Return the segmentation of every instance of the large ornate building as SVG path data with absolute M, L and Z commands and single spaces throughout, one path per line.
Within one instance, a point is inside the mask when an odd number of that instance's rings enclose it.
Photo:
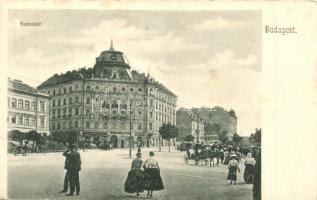
M 202 119 L 204 120 L 205 124 L 205 140 L 210 142 L 214 140 L 218 139 L 219 134 L 225 132 L 230 140 L 231 140 L 234 134 L 237 133 L 237 117 L 234 110 L 230 110 L 228 111 L 221 107 L 217 106 L 216 107 L 210 108 L 203 107 L 201 108 L 192 108 L 191 110 L 195 113 Z
M 106 140 L 111 142 L 114 147 L 128 147 L 130 131 L 134 142 L 138 141 L 142 142 L 145 146 L 159 146 L 159 128 L 162 123 L 167 123 L 176 124 L 176 95 L 164 86 L 149 76 L 132 70 L 123 53 L 114 49 L 112 43 L 110 49 L 102 52 L 96 59 L 96 62 L 93 68 L 82 68 L 77 70 L 69 71 L 63 74 L 55 74 L 37 88 L 50 96 L 50 130 L 52 134 L 59 132 L 69 132 L 78 133 L 81 137 L 93 143 L 97 144 Z
M 21 81 L 8 79 L 8 114 L 7 119 L 8 127 L 8 131 L 17 130 L 25 133 L 34 130 L 39 133 L 49 135 L 49 99 L 48 95 L 39 92 L 30 86 L 26 84 Z
M 193 136 L 194 140 L 195 143 L 199 143 L 204 142 L 204 121 L 195 113 L 188 109 L 184 108 L 179 108 L 176 113 L 177 125 L 179 132 L 177 139 L 179 141 L 184 141 L 185 136 L 189 135 Z

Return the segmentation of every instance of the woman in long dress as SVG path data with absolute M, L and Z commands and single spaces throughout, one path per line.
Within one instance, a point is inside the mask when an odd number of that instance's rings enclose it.
M 158 162 L 154 157 L 154 152 L 151 151 L 150 153 L 150 157 L 145 161 L 143 166 L 144 168 L 144 189 L 147 190 L 148 190 L 148 192 L 147 196 L 148 196 L 152 197 L 153 193 L 153 191 L 163 190 L 164 188 L 164 187 L 160 173 L 160 170 Z
M 136 193 L 137 196 L 139 196 L 139 193 L 144 191 L 143 184 L 143 176 L 144 174 L 142 169 L 142 164 L 143 162 L 141 158 L 142 157 L 141 153 L 138 153 L 136 154 L 137 158 L 132 161 L 131 169 L 128 174 L 128 176 L 125 182 L 125 191 L 128 193 Z
M 247 184 L 249 184 L 253 183 L 254 175 L 254 167 L 256 163 L 255 159 L 252 156 L 250 152 L 247 155 L 247 157 L 245 161 L 245 168 L 244 175 L 244 179 Z
M 237 176 L 237 171 L 241 172 L 240 171 L 238 164 L 239 166 L 239 164 L 237 160 L 237 156 L 233 154 L 232 156 L 231 154 L 230 160 L 228 166 L 228 168 L 229 170 L 227 179 L 230 180 L 230 184 L 232 184 L 232 181 L 234 185 L 236 184 Z

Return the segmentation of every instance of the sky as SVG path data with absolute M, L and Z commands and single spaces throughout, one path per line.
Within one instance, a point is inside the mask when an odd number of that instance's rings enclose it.
M 133 69 L 147 74 L 162 83 L 178 96 L 177 106 L 186 108 L 222 106 L 226 109 L 234 109 L 238 117 L 238 125 L 237 130 L 240 135 L 248 135 L 254 132 L 254 128 L 260 128 L 261 103 L 261 51 L 262 47 L 261 30 L 261 11 L 153 11 L 101 10 L 11 10 L 9 14 L 8 33 L 8 76 L 22 81 L 35 87 L 56 73 L 60 73 L 84 67 L 93 67 L 96 59 L 102 51 L 109 49 L 111 39 L 113 39 L 114 48 L 124 53 Z M 40 22 L 42 26 L 34 27 L 20 26 L 20 22 Z

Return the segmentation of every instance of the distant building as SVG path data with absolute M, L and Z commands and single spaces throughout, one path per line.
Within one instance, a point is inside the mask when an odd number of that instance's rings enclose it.
M 51 77 L 40 85 L 38 89 L 50 96 L 50 129 L 53 134 L 58 133 L 79 133 L 82 138 L 93 143 L 98 144 L 105 141 L 111 142 L 114 148 L 121 147 L 128 147 L 130 131 L 134 142 L 140 142 L 146 146 L 159 146 L 159 127 L 164 123 L 176 124 L 176 95 L 160 83 L 156 81 L 148 75 L 142 74 L 136 71 L 132 70 L 126 58 L 122 52 L 114 50 L 112 43 L 110 49 L 102 52 L 96 59 L 95 67 L 89 68 L 82 68 L 78 70 L 69 71 L 63 74 L 56 74 Z
M 35 89 L 19 80 L 14 80 L 8 79 L 8 118 L 7 116 L 8 131 L 14 130 L 18 130 L 22 132 L 28 132 L 34 130 L 39 133 L 49 135 L 49 99 L 48 95 L 39 92 Z
M 218 135 L 223 132 L 225 132 L 228 134 L 228 138 L 231 140 L 233 136 L 233 134 L 237 133 L 237 117 L 234 111 L 235 110 L 232 110 L 228 111 L 221 107 L 217 106 L 218 107 L 208 108 L 204 107 L 200 108 L 194 108 L 191 110 L 199 116 L 199 117 L 205 121 L 205 135 L 205 139 L 209 141 L 215 140 Z M 208 130 L 206 130 L 207 127 Z
M 191 135 L 194 136 L 194 142 L 199 143 L 204 142 L 204 123 L 202 119 L 196 114 L 190 110 L 185 108 L 181 108 L 177 110 L 176 115 L 176 123 L 179 130 L 179 135 L 178 133 L 177 141 L 184 141 L 184 137 L 187 135 Z

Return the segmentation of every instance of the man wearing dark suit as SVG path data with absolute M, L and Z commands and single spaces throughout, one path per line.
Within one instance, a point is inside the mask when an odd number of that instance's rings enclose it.
M 69 161 L 67 170 L 69 175 L 70 183 L 70 193 L 65 195 L 68 196 L 73 196 L 73 195 L 76 189 L 76 193 L 78 196 L 80 192 L 79 173 L 80 169 L 81 171 L 81 160 L 80 155 L 77 149 L 77 147 L 71 146 L 71 152 L 69 157 Z
M 64 186 L 62 191 L 60 191 L 60 193 L 64 193 L 67 192 L 70 179 L 69 181 L 69 179 L 68 168 L 69 163 L 69 159 L 71 151 L 72 150 L 68 149 L 67 150 L 63 152 L 63 156 L 65 156 L 65 162 L 64 169 L 66 169 L 66 173 L 64 179 Z

